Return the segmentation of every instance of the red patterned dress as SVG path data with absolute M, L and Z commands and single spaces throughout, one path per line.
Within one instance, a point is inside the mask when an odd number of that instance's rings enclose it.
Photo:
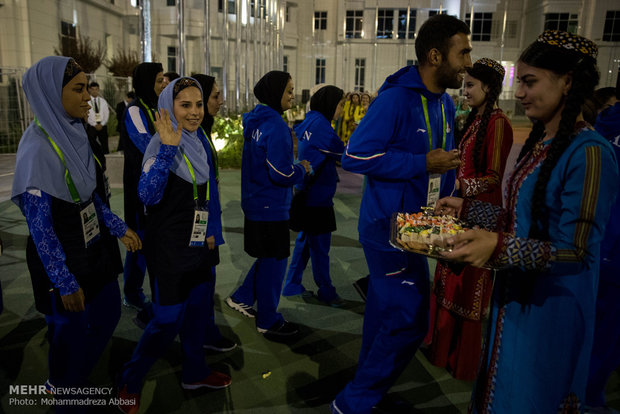
M 470 266 L 450 269 L 446 264 L 437 263 L 430 307 L 430 327 L 424 342 L 429 345 L 428 360 L 435 365 L 447 368 L 456 379 L 473 381 L 476 377 L 480 356 L 482 336 L 482 320 L 487 312 L 493 284 L 491 271 Z M 476 171 L 474 164 L 475 138 L 481 123 L 481 118 L 477 117 L 464 135 L 460 144 L 461 164 L 457 172 L 461 194 L 464 198 L 485 201 L 501 207 L 502 203 L 501 185 L 506 162 L 513 142 L 513 132 L 509 120 L 500 109 L 495 109 L 491 114 L 482 148 L 483 153 L 479 160 L 486 166 Z

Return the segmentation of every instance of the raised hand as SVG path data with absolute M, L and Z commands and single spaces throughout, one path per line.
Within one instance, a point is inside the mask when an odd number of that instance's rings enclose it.
M 180 142 L 182 133 L 182 129 L 181 125 L 177 124 L 177 128 L 175 132 L 168 111 L 163 109 L 155 112 L 155 127 L 160 136 L 161 142 L 166 145 L 178 146 Z

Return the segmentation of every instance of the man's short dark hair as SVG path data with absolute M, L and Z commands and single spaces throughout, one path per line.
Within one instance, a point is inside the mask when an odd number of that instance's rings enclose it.
M 126 97 L 130 98 L 131 99 L 135 99 L 136 97 L 135 92 L 131 91 L 129 91 L 128 93 L 127 91 Z
M 95 81 L 91 82 L 88 86 L 88 88 L 96 87 L 100 87 L 100 85 L 96 82 Z
M 415 47 L 417 59 L 420 65 L 426 64 L 429 51 L 435 48 L 439 50 L 442 56 L 446 56 L 450 47 L 450 38 L 457 34 L 461 33 L 469 35 L 471 32 L 467 24 L 453 16 L 445 14 L 439 14 L 431 17 L 422 24 L 415 41 Z
M 178 73 L 174 72 L 170 71 L 172 72 L 167 72 L 162 75 L 167 78 L 168 78 L 170 82 L 171 82 L 176 79 L 180 77 L 180 76 Z

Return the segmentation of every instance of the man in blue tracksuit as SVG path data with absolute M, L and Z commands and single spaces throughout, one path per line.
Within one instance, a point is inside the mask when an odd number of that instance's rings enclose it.
M 367 175 L 367 185 L 362 199 L 358 229 L 370 273 L 370 280 L 363 329 L 363 337 L 356 375 L 331 404 L 332 413 L 371 413 L 413 357 L 428 329 L 429 293 L 429 275 L 426 257 L 398 250 L 389 245 L 391 215 L 396 212 L 417 212 L 440 196 L 449 195 L 454 187 L 455 169 L 459 164 L 458 152 L 454 150 L 453 130 L 454 106 L 445 88 L 460 88 L 467 67 L 471 67 L 469 29 L 465 23 L 447 14 L 430 17 L 421 28 L 415 43 L 419 66 L 407 66 L 387 78 L 362 121 L 352 136 L 342 158 L 343 169 Z M 439 186 L 439 194 L 430 191 Z
M 595 331 L 586 396 L 586 405 L 593 407 L 602 407 L 606 406 L 605 395 L 606 385 L 612 373 L 620 364 L 620 326 L 617 321 L 617 316 L 620 311 L 620 278 L 617 273 L 620 268 L 620 219 L 617 214 L 620 209 L 620 196 L 617 196 L 614 208 L 616 214 L 612 214 L 605 230 L 605 237 L 601 245 L 601 258 L 598 293 L 596 308 L 596 320 Z M 596 119 L 595 128 L 599 133 L 609 140 L 617 155 L 620 160 L 620 100 L 612 106 L 601 112 Z M 616 98 L 620 98 L 620 89 L 616 87 Z

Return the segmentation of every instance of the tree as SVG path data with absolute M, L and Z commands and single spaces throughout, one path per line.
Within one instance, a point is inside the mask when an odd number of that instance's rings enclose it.
M 59 39 L 60 49 L 54 49 L 54 53 L 57 55 L 71 57 L 81 66 L 85 73 L 94 73 L 101 65 L 105 59 L 106 49 L 99 41 L 96 46 L 93 46 L 91 39 L 85 36 L 78 38 L 72 38 L 64 37 Z
M 120 47 L 118 51 L 114 56 L 106 62 L 104 64 L 110 73 L 111 73 L 115 76 L 124 77 L 132 77 L 134 69 L 141 61 L 139 52 L 132 50 L 126 50 Z

